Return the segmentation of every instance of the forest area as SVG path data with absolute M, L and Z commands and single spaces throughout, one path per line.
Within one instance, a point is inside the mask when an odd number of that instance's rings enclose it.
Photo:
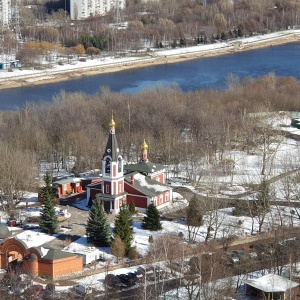
M 3 53 L 10 55 L 15 54 L 23 64 L 36 63 L 37 57 L 41 55 L 50 60 L 54 51 L 58 55 L 81 55 L 87 53 L 96 54 L 133 52 L 155 48 L 171 48 L 182 47 L 225 40 L 258 34 L 262 34 L 292 28 L 297 28 L 299 24 L 299 15 L 300 1 L 266 0 L 262 1 L 256 0 L 245 1 L 239 0 L 184 1 L 171 0 L 151 1 L 128 0 L 125 9 L 120 12 L 123 26 L 111 26 L 114 22 L 114 10 L 103 16 L 92 16 L 84 20 L 70 20 L 68 13 L 69 1 L 32 1 L 25 2 L 20 8 L 20 16 L 18 25 L 13 19 L 11 29 L 2 29 L 2 38 L 0 42 Z M 19 33 L 14 31 L 16 27 L 20 28 Z M 17 40 L 23 40 L 22 45 Z
M 76 175 L 82 172 L 99 168 L 108 133 L 112 109 L 116 124 L 116 132 L 122 155 L 127 162 L 136 162 L 140 156 L 140 146 L 145 138 L 149 147 L 149 157 L 150 161 L 172 166 L 172 171 L 178 175 L 184 170 L 190 182 L 194 185 L 199 179 L 199 163 L 202 158 L 207 158 L 208 164 L 218 166 L 226 164 L 226 159 L 222 154 L 229 149 L 237 149 L 250 152 L 252 148 L 264 143 L 266 136 L 271 137 L 273 132 L 269 131 L 268 135 L 260 114 L 253 120 L 253 113 L 288 111 L 299 111 L 299 94 L 300 86 L 296 79 L 291 77 L 278 77 L 271 74 L 256 79 L 246 78 L 242 80 L 230 74 L 227 79 L 228 90 L 199 90 L 195 92 L 183 93 L 177 86 L 169 87 L 162 86 L 134 94 L 124 94 L 111 92 L 109 88 L 103 87 L 93 96 L 80 93 L 68 93 L 61 91 L 54 98 L 51 104 L 40 104 L 28 103 L 20 110 L 8 112 L 1 112 L 0 130 L 1 134 L 1 168 L 7 172 L 2 172 L 0 181 L 3 189 L 10 198 L 19 198 L 13 193 L 32 189 L 35 184 L 41 162 L 53 163 L 58 168 L 63 168 Z M 267 170 L 261 170 L 262 176 Z

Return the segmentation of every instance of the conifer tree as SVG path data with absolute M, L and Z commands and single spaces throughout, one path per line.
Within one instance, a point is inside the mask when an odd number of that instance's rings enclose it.
M 125 208 L 121 208 L 119 213 L 115 220 L 115 224 L 114 233 L 115 237 L 118 235 L 124 243 L 126 255 L 130 252 L 131 244 L 131 243 L 133 239 L 133 232 L 131 214 L 129 210 Z
M 108 223 L 106 214 L 105 213 L 102 205 L 98 195 L 97 195 L 95 199 L 94 203 L 89 213 L 89 217 L 87 223 L 86 233 L 88 242 L 90 242 L 99 247 L 108 247 L 110 243 L 110 227 Z
M 188 207 L 186 209 L 186 220 L 188 228 L 188 238 L 189 242 L 195 242 L 197 236 L 200 229 L 200 226 L 203 225 L 203 213 L 204 215 L 203 205 L 196 195 L 195 195 L 190 199 Z
M 52 188 L 51 183 L 51 178 L 48 172 L 45 176 L 45 181 L 46 185 L 43 189 L 43 207 L 41 212 L 40 221 L 39 225 L 43 231 L 49 234 L 52 234 L 58 231 L 58 217 L 55 211 L 55 209 L 54 205 L 55 199 Z
M 161 225 L 159 212 L 156 207 L 152 202 L 148 207 L 146 213 L 146 215 L 143 220 L 142 227 L 142 228 L 147 229 L 153 231 L 157 231 L 162 229 L 162 225 Z
M 52 181 L 50 173 L 47 172 L 45 176 L 44 177 L 45 185 L 42 189 L 42 199 L 44 196 L 44 194 L 49 195 L 53 198 L 55 197 L 55 196 L 53 192 L 52 183 Z
M 136 209 L 134 201 L 132 200 L 130 203 L 128 208 L 131 213 L 131 214 L 135 214 Z

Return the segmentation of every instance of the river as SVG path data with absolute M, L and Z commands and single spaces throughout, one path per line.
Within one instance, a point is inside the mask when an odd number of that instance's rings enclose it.
M 99 92 L 101 86 L 109 86 L 112 91 L 134 93 L 148 87 L 154 87 L 161 84 L 168 85 L 176 84 L 184 91 L 193 91 L 206 88 L 226 89 L 226 77 L 231 73 L 236 75 L 241 78 L 249 76 L 255 78 L 272 72 L 277 76 L 292 76 L 300 80 L 300 42 L 249 51 L 229 54 L 215 57 L 205 58 L 170 64 L 166 64 L 99 75 L 90 76 L 72 80 L 50 84 L 31 86 L 9 89 L 0 90 L 0 110 L 9 110 L 22 108 L 26 102 L 51 102 L 54 95 L 63 90 L 67 92 L 83 92 L 89 94 L 94 94 Z

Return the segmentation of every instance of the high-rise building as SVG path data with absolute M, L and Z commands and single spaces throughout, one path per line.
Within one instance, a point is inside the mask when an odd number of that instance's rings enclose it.
M 5 28 L 9 27 L 11 20 L 11 0 L 0 0 L 0 27 L 1 25 L 4 29 Z
M 124 9 L 126 4 L 125 0 L 70 0 L 70 18 L 73 20 L 78 20 L 87 18 L 91 16 L 100 15 L 104 15 L 113 9 L 116 9 L 118 6 L 118 9 Z

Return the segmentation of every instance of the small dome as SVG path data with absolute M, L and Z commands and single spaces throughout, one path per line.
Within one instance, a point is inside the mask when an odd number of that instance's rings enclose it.
M 141 150 L 146 151 L 148 150 L 148 146 L 145 141 L 145 138 L 144 141 L 141 147 Z
M 0 224 L 0 239 L 4 239 L 10 236 L 11 234 L 7 226 L 3 224 Z
M 111 120 L 109 124 L 110 128 L 115 128 L 115 122 L 113 118 L 113 111 L 112 114 Z
M 28 257 L 28 259 L 33 260 L 37 260 L 38 258 L 36 254 L 32 253 L 30 253 Z

